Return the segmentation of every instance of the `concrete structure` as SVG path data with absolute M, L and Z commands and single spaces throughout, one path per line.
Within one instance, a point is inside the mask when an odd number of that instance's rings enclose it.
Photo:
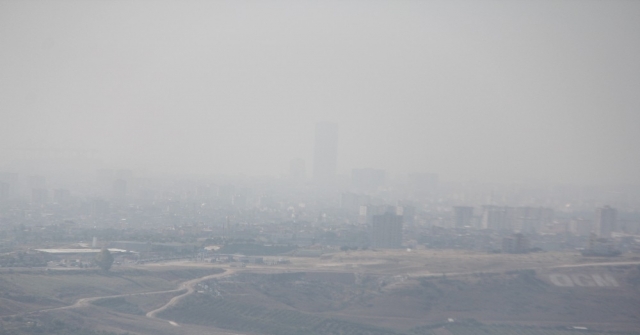
M 315 181 L 319 183 L 331 183 L 334 181 L 337 171 L 337 158 L 338 136 L 338 125 L 334 123 L 322 122 L 316 124 L 315 131 L 314 159 L 313 166 L 313 176 Z
M 604 206 L 606 207 L 597 208 L 595 217 L 594 222 L 594 226 L 595 232 L 599 237 L 606 238 L 610 238 L 612 232 L 616 230 L 617 210 L 608 206 Z
M 530 243 L 528 238 L 522 234 L 517 233 L 512 236 L 503 238 L 502 245 L 502 253 L 508 253 L 515 254 L 526 253 L 530 251 Z
M 590 237 L 588 247 L 582 251 L 582 256 L 604 256 L 606 257 L 617 256 L 621 254 L 621 251 L 617 249 L 614 243 L 610 239 L 599 237 L 593 232 Z
M 513 229 L 521 232 L 533 234 L 541 230 L 544 225 L 552 223 L 554 218 L 554 212 L 552 208 L 538 207 L 514 207 L 513 224 Z
M 499 231 L 504 230 L 509 231 L 513 229 L 513 218 L 515 213 L 512 208 L 508 207 L 496 206 L 491 205 L 483 206 L 483 212 L 482 223 L 481 228 L 486 229 L 490 229 Z
M 388 212 L 380 215 L 373 215 L 371 235 L 371 246 L 375 248 L 398 248 L 402 247 L 402 232 L 403 224 L 402 217 L 403 216 Z
M 471 226 L 471 224 L 473 216 L 473 207 L 465 206 L 456 206 L 455 208 L 454 206 L 455 222 L 455 227 L 460 227 Z
M 35 249 L 35 251 L 47 254 L 56 255 L 80 255 L 95 254 L 99 253 L 102 249 Z M 126 253 L 129 251 L 115 248 L 108 248 L 109 252 L 113 254 L 122 253 Z

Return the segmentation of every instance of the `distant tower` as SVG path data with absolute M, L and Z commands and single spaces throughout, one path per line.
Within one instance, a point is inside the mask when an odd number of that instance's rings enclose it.
M 608 206 L 606 206 L 601 208 L 597 208 L 595 218 L 595 232 L 599 237 L 604 238 L 610 238 L 612 232 L 616 230 L 617 210 Z
M 315 131 L 314 161 L 313 164 L 313 176 L 316 182 L 323 183 L 329 183 L 333 181 L 336 175 L 337 169 L 337 157 L 338 135 L 338 125 L 334 123 L 322 122 L 316 124 Z

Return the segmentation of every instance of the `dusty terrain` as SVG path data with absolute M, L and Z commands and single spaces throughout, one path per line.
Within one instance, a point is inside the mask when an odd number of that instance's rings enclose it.
M 1 269 L 0 284 L 0 312 L 4 329 L 26 329 L 23 324 L 50 324 L 55 321 L 83 329 L 144 334 L 202 334 L 206 333 L 281 334 L 463 334 L 483 328 L 487 334 L 516 333 L 517 328 L 528 334 L 559 334 L 569 327 L 584 327 L 592 330 L 638 333 L 640 325 L 640 259 L 632 257 L 602 258 L 586 258 L 573 253 L 542 253 L 522 255 L 500 255 L 453 251 L 368 251 L 326 254 L 320 258 L 291 258 L 291 263 L 274 266 L 251 264 L 244 268 L 230 268 L 228 264 L 180 262 L 115 268 L 109 275 L 89 270 L 46 271 L 30 269 Z

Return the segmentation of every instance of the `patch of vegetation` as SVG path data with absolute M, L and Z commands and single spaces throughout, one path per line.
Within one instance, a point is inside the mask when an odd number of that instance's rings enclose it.
M 110 252 L 107 248 L 102 248 L 102 249 L 95 257 L 94 261 L 103 271 L 108 272 L 111 267 L 114 261 L 114 259 Z

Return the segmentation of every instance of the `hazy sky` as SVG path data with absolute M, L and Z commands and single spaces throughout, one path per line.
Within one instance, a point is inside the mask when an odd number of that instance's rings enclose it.
M 340 125 L 338 170 L 343 173 L 358 167 L 384 168 L 393 173 L 420 171 L 439 173 L 442 179 L 507 180 L 529 178 L 571 182 L 640 182 L 640 1 L 113 1 L 0 1 L 0 151 L 6 161 L 16 147 L 94 148 L 109 165 L 171 172 L 269 174 L 286 174 L 291 157 L 303 157 L 310 174 L 315 121 L 333 121 Z

